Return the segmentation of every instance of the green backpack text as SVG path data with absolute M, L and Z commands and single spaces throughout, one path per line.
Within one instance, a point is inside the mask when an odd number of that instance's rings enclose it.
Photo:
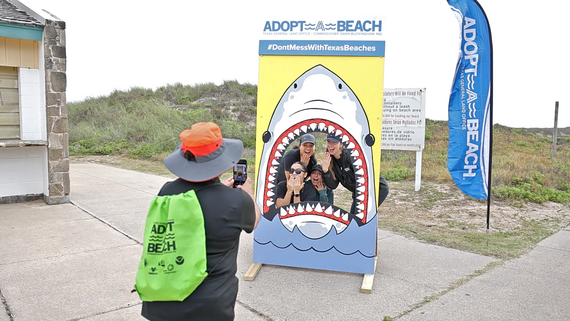
M 163 196 L 155 196 L 150 206 L 146 219 L 143 244 L 143 252 L 136 277 L 135 289 L 138 293 L 142 301 L 150 302 L 155 301 L 182 301 L 190 295 L 202 282 L 208 274 L 206 271 L 207 265 L 204 220 L 201 206 L 194 190 L 182 194 Z

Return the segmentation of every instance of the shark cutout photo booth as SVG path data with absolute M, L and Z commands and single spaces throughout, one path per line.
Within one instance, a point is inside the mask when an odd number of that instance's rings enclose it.
M 335 45 L 338 50 L 330 50 L 299 53 L 275 50 L 276 46 L 285 49 L 291 40 L 280 45 L 278 41 L 260 40 L 260 46 L 256 146 L 256 193 L 255 200 L 262 213 L 262 218 L 254 233 L 254 255 L 252 269 L 257 264 L 257 270 L 264 264 L 368 274 L 374 273 L 376 259 L 377 217 L 379 188 L 383 93 L 384 41 L 328 41 L 325 46 Z M 342 143 L 343 148 L 349 150 L 356 176 L 356 206 L 353 214 L 348 208 L 317 201 L 303 201 L 280 207 L 276 207 L 277 172 L 283 156 L 290 146 L 298 144 L 300 136 L 309 133 L 321 138 L 333 133 Z M 374 48 L 374 50 L 345 52 L 348 46 L 358 48 Z M 320 165 L 324 154 L 315 150 L 315 157 Z M 316 144 L 326 144 L 324 138 Z M 311 44 L 322 44 L 310 40 Z M 248 280 L 249 270 L 244 279 Z

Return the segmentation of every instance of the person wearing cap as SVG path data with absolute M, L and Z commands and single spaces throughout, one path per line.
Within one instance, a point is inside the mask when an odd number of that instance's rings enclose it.
M 317 192 L 312 186 L 310 182 L 305 180 L 307 173 L 307 167 L 302 162 L 298 161 L 292 164 L 289 171 L 290 175 L 288 179 L 277 184 L 275 196 L 277 201 L 275 203 L 277 208 L 291 204 L 306 201 L 318 201 L 318 196 Z
M 327 186 L 333 189 L 337 188 L 339 183 L 341 184 L 352 193 L 353 202 L 349 213 L 356 213 L 357 196 L 356 189 L 356 177 L 350 150 L 345 149 L 339 137 L 337 137 L 334 133 L 330 133 L 327 137 L 327 148 L 322 162 L 321 162 L 323 170 L 323 180 Z M 387 182 L 381 174 L 380 177 L 380 181 L 379 202 L 378 206 L 380 206 L 387 196 L 389 191 Z
M 236 262 L 241 231 L 252 233 L 260 220 L 260 211 L 254 202 L 251 180 L 248 178 L 243 185 L 233 188 L 233 176 L 221 183 L 220 176 L 234 166 L 242 156 L 243 144 L 240 140 L 223 138 L 220 128 L 213 122 L 194 123 L 189 130 L 183 131 L 180 135 L 181 142 L 172 154 L 164 159 L 165 166 L 178 178 L 163 185 L 158 196 L 173 195 L 195 190 L 203 212 L 206 238 L 207 276 L 199 286 L 184 301 L 165 301 L 143 302 L 141 315 L 150 320 L 234 320 L 234 308 L 238 291 L 237 266 Z
M 317 163 L 317 161 L 314 155 L 316 139 L 312 134 L 306 134 L 300 137 L 299 144 L 292 149 L 285 153 L 281 160 L 278 168 L 278 172 L 276 178 L 275 184 L 278 184 L 279 182 L 288 180 L 290 175 L 289 171 L 293 163 L 299 161 L 303 163 L 307 168 L 308 171 L 310 172 Z
M 317 163 L 310 174 L 309 179 L 313 188 L 317 191 L 319 198 L 318 196 L 318 201 L 328 203 L 332 205 L 334 204 L 334 191 L 329 187 L 325 185 L 322 178 L 323 174 L 323 170 L 321 165 Z

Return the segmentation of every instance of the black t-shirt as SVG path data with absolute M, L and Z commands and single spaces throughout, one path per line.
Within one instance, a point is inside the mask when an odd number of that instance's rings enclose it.
M 300 192 L 300 201 L 319 201 L 319 196 L 316 190 L 312 185 L 310 181 L 305 181 L 303 187 Z M 277 184 L 276 192 L 275 197 L 278 198 L 284 198 L 287 191 L 287 181 L 282 181 Z M 294 197 L 292 193 L 290 202 L 292 205 Z
M 183 301 L 179 302 L 168 301 L 162 302 L 143 302 L 142 315 L 151 320 L 234 320 L 234 307 L 238 289 L 237 268 L 236 262 L 239 245 L 239 239 L 241 231 L 252 232 L 255 224 L 255 209 L 253 201 L 249 195 L 241 189 L 224 186 L 217 178 L 210 181 L 199 183 L 190 182 L 179 179 L 166 183 L 159 192 L 159 196 L 180 194 L 195 189 L 203 212 L 206 237 L 207 270 L 209 274 L 195 291 Z
M 285 171 L 289 171 L 293 163 L 300 161 L 300 148 L 295 148 L 285 153 L 285 154 L 281 160 L 278 168 L 277 179 L 275 183 L 278 183 L 286 180 Z M 312 169 L 317 163 L 316 159 L 313 154 L 310 159 L 309 164 L 306 164 L 307 168 L 307 173 L 311 173 Z

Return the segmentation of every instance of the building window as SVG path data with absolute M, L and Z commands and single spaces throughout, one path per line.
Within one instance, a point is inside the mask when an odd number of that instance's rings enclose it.
M 0 139 L 20 139 L 20 124 L 19 101 L 18 78 L 18 68 L 14 67 L 8 67 L 0 66 Z

